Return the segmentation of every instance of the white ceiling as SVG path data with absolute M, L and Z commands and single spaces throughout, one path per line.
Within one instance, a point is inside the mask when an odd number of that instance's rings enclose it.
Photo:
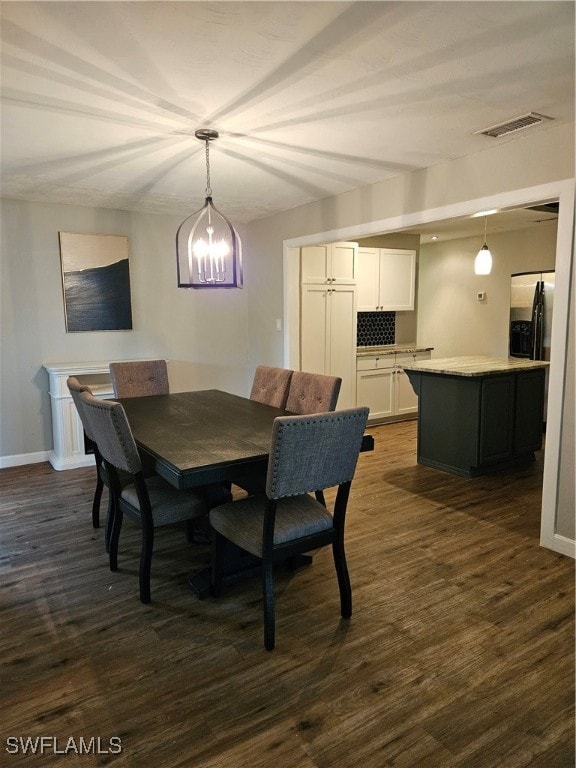
M 211 126 L 221 133 L 211 147 L 211 177 L 215 205 L 238 224 L 404 173 L 441 163 L 574 119 L 574 2 L 376 2 L 3 2 L 1 7 L 2 87 L 1 179 L 3 197 L 185 215 L 202 206 L 205 186 L 204 145 L 193 137 L 197 127 Z M 497 139 L 474 135 L 475 131 L 535 110 L 555 120 Z

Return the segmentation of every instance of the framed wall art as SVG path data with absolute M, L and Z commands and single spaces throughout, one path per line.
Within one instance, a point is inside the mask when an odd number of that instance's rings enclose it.
M 59 232 L 66 328 L 66 332 L 132 330 L 132 323 L 129 264 L 129 245 L 127 236 Z

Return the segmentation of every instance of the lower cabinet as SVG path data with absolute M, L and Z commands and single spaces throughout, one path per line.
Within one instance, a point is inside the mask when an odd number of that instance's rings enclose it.
M 369 420 L 373 423 L 380 420 L 407 418 L 416 416 L 418 411 L 418 399 L 414 392 L 407 375 L 403 370 L 401 366 L 415 360 L 430 359 L 431 355 L 429 351 L 419 353 L 400 353 L 377 356 L 363 356 L 358 358 L 357 365 L 357 372 L 356 401 L 358 405 L 367 405 L 370 409 Z
M 357 404 L 370 407 L 369 420 L 389 418 L 394 415 L 395 407 L 395 397 L 394 384 L 395 368 L 393 362 L 391 366 L 372 370 L 358 370 L 357 375 Z

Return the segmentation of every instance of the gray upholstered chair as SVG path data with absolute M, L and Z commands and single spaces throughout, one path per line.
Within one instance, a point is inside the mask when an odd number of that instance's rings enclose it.
M 117 571 L 118 544 L 124 514 L 139 524 L 142 530 L 142 542 L 139 574 L 140 600 L 144 603 L 150 602 L 150 574 L 155 528 L 173 523 L 184 522 L 206 515 L 208 508 L 202 489 L 178 490 L 158 476 L 148 479 L 144 478 L 140 456 L 124 410 L 121 404 L 110 400 L 99 400 L 86 391 L 80 394 L 86 419 L 106 466 L 113 498 L 113 518 L 109 546 L 110 570 Z M 129 472 L 132 477 L 132 483 L 123 487 L 119 480 L 119 471 Z
M 115 398 L 122 398 L 169 394 L 169 384 L 166 360 L 159 359 L 157 360 L 129 361 L 125 362 L 112 362 L 109 366 Z
M 295 414 L 304 414 L 326 412 L 335 410 L 342 381 L 341 377 L 337 377 L 299 371 L 294 371 L 290 383 L 285 409 Z
M 256 369 L 249 399 L 278 408 L 284 409 L 288 395 L 289 386 L 293 371 L 288 369 L 259 365 Z
M 109 481 L 105 466 L 85 415 L 83 403 L 79 396 L 83 392 L 93 393 L 89 386 L 81 384 L 75 376 L 67 378 L 67 385 L 84 429 L 87 446 L 94 454 L 96 469 L 96 484 L 92 506 L 92 523 L 94 528 L 100 528 L 100 505 L 104 486 L 109 487 Z M 105 541 L 106 551 L 108 551 L 112 520 L 112 502 L 111 495 L 109 495 L 108 510 L 105 532 Z
M 275 642 L 275 619 L 273 563 L 328 545 L 332 547 L 340 594 L 341 615 L 345 618 L 351 617 L 352 605 L 351 587 L 346 561 L 344 543 L 345 518 L 348 499 L 369 411 L 366 406 L 329 413 L 280 417 L 274 421 L 265 495 L 247 497 L 213 508 L 208 515 L 215 533 L 213 547 L 212 590 L 217 597 L 221 592 L 227 540 L 261 560 L 264 613 L 264 643 L 267 650 L 273 649 Z M 332 514 L 309 493 L 334 486 L 338 488 Z

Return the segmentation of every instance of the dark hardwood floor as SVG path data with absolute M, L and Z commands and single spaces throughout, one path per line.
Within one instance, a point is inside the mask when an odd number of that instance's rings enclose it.
M 473 479 L 461 478 L 416 465 L 416 422 L 403 423 L 370 429 L 376 438 L 375 452 L 361 455 L 348 509 L 347 547 L 355 608 L 350 622 L 340 620 L 337 587 L 329 549 L 317 553 L 310 568 L 277 574 L 277 648 L 271 654 L 263 649 L 259 579 L 230 588 L 219 600 L 198 601 L 189 590 L 188 577 L 210 561 L 207 545 L 187 542 L 183 528 L 158 530 L 152 567 L 152 603 L 145 607 L 138 600 L 139 531 L 126 523 L 120 542 L 119 573 L 109 572 L 102 530 L 92 530 L 90 516 L 94 477 L 93 469 L 56 472 L 47 464 L 1 470 L 2 578 L 1 766 L 110 766 L 137 768 L 471 768 L 570 768 L 574 763 L 574 562 L 539 546 L 542 456 L 530 468 Z M 19 738 L 46 738 L 25 754 Z

